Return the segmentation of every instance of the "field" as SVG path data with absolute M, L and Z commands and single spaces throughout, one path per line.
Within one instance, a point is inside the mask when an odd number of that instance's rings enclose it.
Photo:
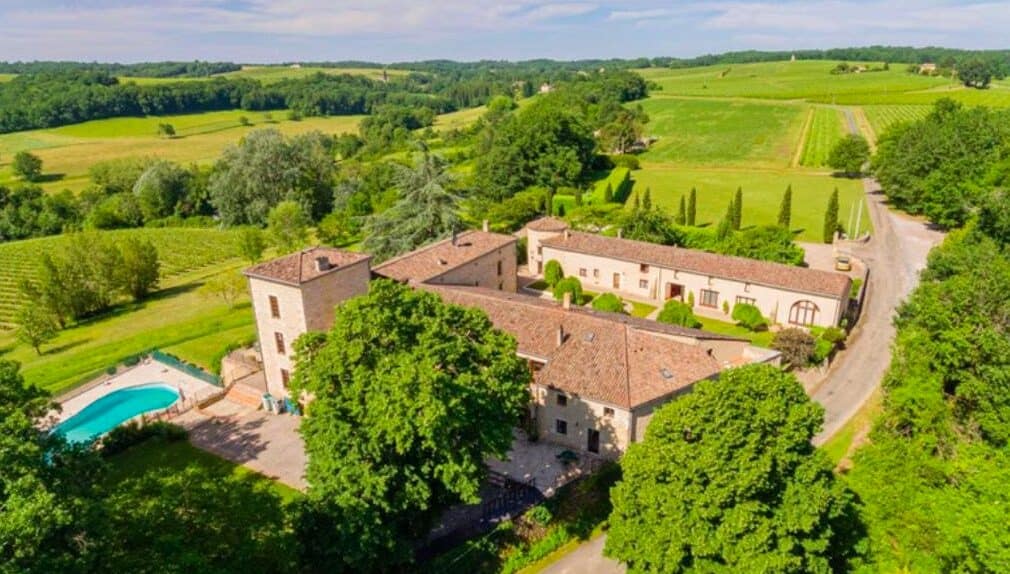
M 78 191 L 89 185 L 88 168 L 98 161 L 135 156 L 158 157 L 178 162 L 207 164 L 215 160 L 227 146 L 237 143 L 241 137 L 256 129 L 274 128 L 289 136 L 316 130 L 334 134 L 356 131 L 361 116 L 312 117 L 297 121 L 286 120 L 286 111 L 262 112 L 249 112 L 235 110 L 182 115 L 135 118 L 113 118 L 54 128 L 13 133 L 0 135 L 0 185 L 11 179 L 9 164 L 14 153 L 28 149 L 43 159 L 46 181 L 42 187 L 49 191 L 68 189 Z M 161 123 L 171 123 L 178 133 L 173 139 L 158 136 L 157 126 Z M 243 116 L 251 123 L 246 127 L 239 122 Z
M 811 167 L 825 167 L 829 153 L 837 141 L 841 138 L 843 129 L 842 122 L 842 115 L 836 108 L 818 107 L 812 109 L 812 118 L 805 137 L 805 142 L 800 162 L 801 165 Z
M 716 225 L 723 216 L 738 187 L 743 189 L 743 227 L 776 223 L 779 205 L 784 191 L 788 185 L 792 185 L 793 197 L 792 229 L 801 241 L 819 241 L 822 233 L 824 212 L 831 192 L 837 187 L 840 194 L 840 213 L 844 223 L 854 202 L 863 205 L 862 183 L 858 180 L 836 178 L 803 170 L 717 170 L 648 165 L 632 173 L 634 189 L 640 193 L 649 187 L 654 204 L 665 209 L 672 214 L 677 212 L 681 195 L 687 196 L 693 186 L 697 188 L 697 225 Z M 871 231 L 868 217 L 864 211 L 862 222 L 863 231 Z
M 13 74 L 0 74 L 0 82 L 4 82 L 9 81 L 15 77 L 15 75 Z
M 242 70 L 220 74 L 213 77 L 240 78 L 254 79 L 266 84 L 274 83 L 283 80 L 307 77 L 319 73 L 338 75 L 342 74 L 361 75 L 380 81 L 383 77 L 383 70 L 379 68 L 335 68 L 313 67 L 267 66 L 244 66 Z M 385 74 L 389 77 L 406 76 L 410 71 L 387 69 Z
M 646 127 L 647 134 L 659 138 L 648 151 L 641 155 L 641 161 L 697 165 L 767 167 L 785 167 L 789 165 L 801 134 L 805 116 L 805 108 L 800 105 L 757 102 L 671 98 L 661 92 L 642 103 L 650 119 Z
M 888 127 L 896 123 L 910 121 L 914 121 L 925 117 L 930 110 L 930 106 L 924 105 L 865 105 L 863 109 L 875 134 L 880 135 Z

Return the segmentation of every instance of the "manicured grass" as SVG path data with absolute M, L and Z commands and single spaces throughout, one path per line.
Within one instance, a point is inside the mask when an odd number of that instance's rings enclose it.
M 114 118 L 55 128 L 0 135 L 0 184 L 13 179 L 8 166 L 15 152 L 29 149 L 44 161 L 43 172 L 52 179 L 43 184 L 44 190 L 55 191 L 64 189 L 81 190 L 89 184 L 88 169 L 97 162 L 118 158 L 142 156 L 161 158 L 182 163 L 208 164 L 216 160 L 227 146 L 235 144 L 251 131 L 268 127 L 276 129 L 289 136 L 316 130 L 332 134 L 357 131 L 361 116 L 312 117 L 297 121 L 288 121 L 284 111 L 269 112 L 273 119 L 268 121 L 264 112 L 225 111 L 199 114 L 137 118 Z M 171 123 L 180 134 L 174 138 L 162 138 L 157 133 L 158 123 Z M 251 126 L 242 126 L 237 119 L 244 116 L 250 120 Z
M 818 60 L 792 62 L 786 61 L 745 64 L 728 64 L 675 70 L 658 68 L 640 70 L 644 77 L 661 85 L 663 94 L 687 95 L 701 97 L 730 97 L 784 99 L 805 99 L 827 102 L 844 95 L 856 100 L 848 103 L 861 103 L 858 99 L 881 94 L 893 94 L 945 86 L 952 82 L 948 79 L 908 74 L 903 64 L 891 63 L 889 71 L 834 75 L 829 72 L 839 62 Z M 862 64 L 879 67 L 882 62 Z
M 632 307 L 630 315 L 634 317 L 644 318 L 656 310 L 657 307 L 650 305 L 634 301 L 629 301 Z
M 664 97 L 662 91 L 657 96 L 645 100 L 642 104 L 650 119 L 646 127 L 646 133 L 659 139 L 640 157 L 643 162 L 666 162 L 681 165 L 716 166 L 788 167 L 800 138 L 807 110 L 801 105 L 739 101 L 687 99 Z
M 736 324 L 707 317 L 700 315 L 696 315 L 697 320 L 702 323 L 702 329 L 713 333 L 743 338 L 749 340 L 753 345 L 766 348 L 770 348 L 771 343 L 774 336 L 770 331 L 758 332 L 754 332 Z
M 110 465 L 110 473 L 108 477 L 108 486 L 113 489 L 118 483 L 131 478 L 138 478 L 148 473 L 169 474 L 176 473 L 190 466 L 198 466 L 222 479 L 235 478 L 253 482 L 255 486 L 271 490 L 285 503 L 296 501 L 303 496 L 301 492 L 282 483 L 272 480 L 245 467 L 231 462 L 193 446 L 188 441 L 166 442 L 156 439 L 151 439 L 109 459 Z
M 859 437 L 864 437 L 869 430 L 874 420 L 881 410 L 881 393 L 878 388 L 854 416 L 840 429 L 820 447 L 829 457 L 833 464 L 837 465 L 842 462 L 853 447 L 853 442 Z
M 854 202 L 863 205 L 864 196 L 861 181 L 834 177 L 803 170 L 729 170 L 694 168 L 680 168 L 666 164 L 643 164 L 643 169 L 633 172 L 634 188 L 640 193 L 650 187 L 653 203 L 671 213 L 676 215 L 681 195 L 687 196 L 693 186 L 697 188 L 697 225 L 716 225 L 723 216 L 738 187 L 743 189 L 743 226 L 775 224 L 782 196 L 787 186 L 792 185 L 793 194 L 791 227 L 800 241 L 821 241 L 824 215 L 832 190 L 837 187 L 840 195 L 840 217 L 844 223 Z M 872 231 L 870 220 L 865 213 L 862 219 L 862 231 Z
M 832 148 L 842 136 L 842 114 L 835 108 L 818 107 L 814 108 L 812 120 L 808 130 L 800 165 L 811 167 L 822 167 L 826 165 L 829 154 Z
M 886 128 L 900 122 L 905 122 L 918 120 L 926 116 L 932 106 L 925 105 L 865 105 L 863 109 L 873 130 L 878 136 L 883 133 Z

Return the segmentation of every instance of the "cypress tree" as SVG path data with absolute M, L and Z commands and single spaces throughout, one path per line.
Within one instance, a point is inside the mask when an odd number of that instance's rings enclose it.
M 742 219 L 742 187 L 738 187 L 733 204 L 732 227 L 735 231 L 741 229 Z
M 583 192 L 581 188 L 575 188 L 574 195 L 574 202 L 576 206 L 582 206 L 583 202 Z
M 643 196 L 642 201 L 642 206 L 645 211 L 651 210 L 652 205 L 651 196 L 651 189 L 647 187 Z
M 791 200 L 792 196 L 791 183 L 785 191 L 781 202 L 778 217 L 778 225 L 784 229 L 789 230 L 791 225 Z
M 684 195 L 681 195 L 679 203 L 679 209 L 675 221 L 679 225 L 686 225 L 686 204 Z
M 696 223 L 696 188 L 692 187 L 689 197 L 687 209 L 686 220 L 687 225 L 694 226 Z
M 639 211 L 641 207 L 639 197 L 637 191 L 633 193 L 633 208 L 635 212 Z
M 838 228 L 839 196 L 838 189 L 835 188 L 830 198 L 825 214 L 823 234 L 823 239 L 824 243 L 832 243 L 834 235 Z
M 727 239 L 732 232 L 733 220 L 735 213 L 735 201 L 731 201 L 727 209 L 727 211 L 723 219 L 719 223 L 716 236 L 719 241 Z
M 558 205 L 557 212 L 557 216 L 562 217 L 566 215 L 565 205 L 562 203 Z
M 610 182 L 608 182 L 606 187 L 604 193 L 603 199 L 605 203 L 609 203 L 613 201 L 613 190 L 612 186 Z

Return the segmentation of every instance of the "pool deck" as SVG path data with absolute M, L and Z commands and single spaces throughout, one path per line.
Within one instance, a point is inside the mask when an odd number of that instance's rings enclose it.
M 154 360 L 146 359 L 145 361 L 110 378 L 106 381 L 62 402 L 62 411 L 55 415 L 56 422 L 62 422 L 73 416 L 96 400 L 114 391 L 136 386 L 154 383 L 164 383 L 176 389 L 185 400 L 197 397 L 206 397 L 221 390 L 219 388 Z

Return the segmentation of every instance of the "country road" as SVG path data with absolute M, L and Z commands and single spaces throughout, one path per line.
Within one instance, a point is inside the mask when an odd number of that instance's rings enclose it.
M 836 432 L 859 410 L 880 383 L 891 359 L 891 345 L 894 335 L 892 320 L 897 307 L 918 283 L 918 273 L 925 265 L 929 250 L 943 239 L 943 234 L 924 223 L 888 209 L 883 194 L 874 180 L 865 178 L 866 203 L 876 232 L 870 240 L 851 249 L 852 254 L 864 261 L 869 270 L 867 293 L 859 322 L 850 335 L 846 349 L 838 355 L 823 381 L 814 390 L 811 397 L 825 408 L 824 428 L 812 441 L 819 445 Z M 585 543 L 544 570 L 544 574 L 617 574 L 625 572 L 624 566 L 601 555 L 606 536 L 602 535 Z

